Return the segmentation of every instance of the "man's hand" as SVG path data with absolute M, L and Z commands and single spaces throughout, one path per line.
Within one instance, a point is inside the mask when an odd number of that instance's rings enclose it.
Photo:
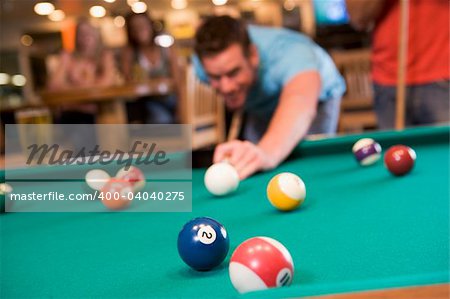
M 247 141 L 242 141 L 234 140 L 217 146 L 214 155 L 214 163 L 222 161 L 226 159 L 235 167 L 238 172 L 240 179 L 244 179 L 258 171 L 272 169 L 281 163 L 291 152 L 300 141 L 306 134 L 309 127 L 315 116 L 318 99 L 320 91 L 320 74 L 316 71 L 306 71 L 294 76 L 287 84 L 282 91 L 277 108 L 270 122 L 269 127 L 262 138 L 257 145 L 251 143 Z
M 226 160 L 234 166 L 238 173 L 241 180 L 246 178 L 258 171 L 271 169 L 276 167 L 276 161 L 260 148 L 256 145 L 248 141 L 233 140 L 219 145 L 216 148 L 214 154 L 213 162 L 216 163 Z

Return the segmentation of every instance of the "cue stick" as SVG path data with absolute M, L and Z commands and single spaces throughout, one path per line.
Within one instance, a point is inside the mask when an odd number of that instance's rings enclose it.
M 233 114 L 231 123 L 227 138 L 227 141 L 231 141 L 237 139 L 241 128 L 242 120 L 242 109 L 237 109 Z
M 407 67 L 408 34 L 409 28 L 408 24 L 409 18 L 409 0 L 400 0 L 400 12 L 399 35 L 398 62 L 397 84 L 396 95 L 396 107 L 395 128 L 398 130 L 404 129 L 405 125 L 406 99 L 406 85 L 405 83 Z

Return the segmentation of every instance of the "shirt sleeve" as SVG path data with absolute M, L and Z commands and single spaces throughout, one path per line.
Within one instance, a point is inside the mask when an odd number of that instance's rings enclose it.
M 193 54 L 195 55 L 192 55 L 192 62 L 195 72 L 197 76 L 201 81 L 205 83 L 209 83 L 209 79 L 197 55 Z
M 297 75 L 303 72 L 314 70 L 319 72 L 319 60 L 311 44 L 307 43 L 286 43 L 281 44 L 277 49 L 274 49 L 275 52 L 273 56 L 274 58 L 272 64 L 269 69 L 272 74 L 271 78 L 274 78 L 280 86 L 284 86 Z

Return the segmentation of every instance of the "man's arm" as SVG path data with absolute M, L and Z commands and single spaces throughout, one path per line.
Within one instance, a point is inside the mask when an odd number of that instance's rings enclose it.
M 226 158 L 237 170 L 241 179 L 245 178 L 257 171 L 270 169 L 275 167 L 283 161 L 306 134 L 316 114 L 318 99 L 320 92 L 320 77 L 318 71 L 309 71 L 297 75 L 287 83 L 283 89 L 280 97 L 278 106 L 270 122 L 268 129 L 257 146 L 247 141 L 232 141 L 218 146 L 215 152 L 214 158 L 214 162 L 218 162 Z
M 320 77 L 318 71 L 310 71 L 296 75 L 283 89 L 280 98 L 278 106 L 266 132 L 258 145 L 261 149 L 274 159 L 274 163 L 277 165 L 285 159 L 299 142 L 307 133 L 310 126 L 315 117 L 317 108 L 319 93 L 320 95 Z
M 380 15 L 386 0 L 346 0 L 346 4 L 348 13 L 350 17 L 350 22 L 355 29 L 363 31 L 371 29 L 376 21 Z

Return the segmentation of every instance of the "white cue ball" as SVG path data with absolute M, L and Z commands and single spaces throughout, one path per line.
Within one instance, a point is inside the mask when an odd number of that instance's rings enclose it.
M 94 169 L 89 171 L 88 171 L 85 177 L 85 180 L 89 187 L 95 190 L 96 190 L 100 191 L 104 186 L 111 178 L 109 174 L 105 171 L 100 169 Z
M 220 162 L 216 163 L 209 167 L 205 174 L 204 178 L 204 182 L 207 189 L 210 193 L 217 196 L 221 196 L 226 195 L 234 191 L 238 188 L 240 180 L 239 181 L 239 176 L 235 168 L 230 164 L 226 162 Z

